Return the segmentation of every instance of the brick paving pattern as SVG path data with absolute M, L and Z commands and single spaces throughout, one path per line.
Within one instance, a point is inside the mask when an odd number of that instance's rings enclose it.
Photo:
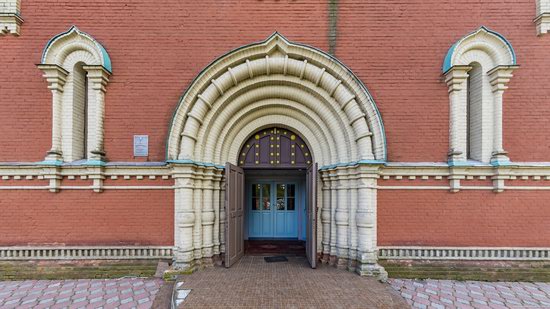
M 178 308 L 347 308 L 408 308 L 407 303 L 389 285 L 380 283 L 376 279 L 362 277 L 350 272 L 337 269 L 331 266 L 319 265 L 318 269 L 311 269 L 304 257 L 289 257 L 289 262 L 266 263 L 261 256 L 245 256 L 231 268 L 211 267 L 179 278 L 184 283 L 178 286 L 179 290 L 192 290 Z
M 390 279 L 389 282 L 393 288 L 399 292 L 413 308 L 458 308 L 462 309 L 471 308 L 488 308 L 492 309 L 509 308 L 550 308 L 550 283 L 501 282 L 456 281 L 450 280 L 420 280 L 398 279 Z
M 162 283 L 161 279 L 127 278 L 109 279 L 104 280 L 96 279 L 68 280 L 36 280 L 14 281 L 0 281 L 0 308 L 6 309 L 11 308 L 49 308 L 53 309 L 62 308 L 118 308 L 122 309 L 131 308 L 150 308 L 156 294 L 159 290 Z

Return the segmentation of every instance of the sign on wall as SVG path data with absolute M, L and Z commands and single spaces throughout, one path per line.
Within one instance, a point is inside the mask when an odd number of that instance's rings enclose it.
M 148 156 L 148 135 L 134 135 L 134 155 L 135 157 L 139 157 Z

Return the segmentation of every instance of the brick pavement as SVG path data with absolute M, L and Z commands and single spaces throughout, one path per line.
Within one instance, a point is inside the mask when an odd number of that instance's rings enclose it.
M 187 275 L 181 276 L 177 285 L 179 291 L 192 290 L 178 308 L 359 308 L 408 308 L 407 304 L 389 285 L 380 283 L 376 279 L 363 277 L 351 272 L 340 270 L 328 265 L 319 265 L 318 269 L 311 269 L 305 257 L 289 257 L 289 262 L 266 263 L 261 256 L 246 256 L 230 268 L 212 267 Z
M 508 308 L 550 308 L 550 283 L 503 282 L 456 281 L 450 280 L 422 280 L 400 279 L 390 279 L 389 282 L 393 288 L 399 292 L 413 308 L 458 308 L 462 309 L 473 308 L 489 308 L 493 309 Z
M 96 279 L 66 280 L 36 280 L 14 281 L 0 281 L 0 308 L 6 309 L 11 308 L 50 308 L 54 309 L 63 308 L 118 308 L 122 309 L 131 308 L 150 308 L 163 280 L 158 279 L 134 278 L 121 278 L 119 279 L 108 279 L 104 280 Z

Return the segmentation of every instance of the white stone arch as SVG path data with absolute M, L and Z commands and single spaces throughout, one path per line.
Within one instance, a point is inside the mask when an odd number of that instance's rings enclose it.
M 73 53 L 78 53 L 77 57 L 88 65 L 102 65 L 107 71 L 112 72 L 110 57 L 104 47 L 96 40 L 88 34 L 79 30 L 75 25 L 65 32 L 58 34 L 48 41 L 43 51 L 41 59 L 41 64 L 54 64 L 63 67 L 67 58 Z M 71 67 L 64 67 L 68 71 Z
M 76 26 L 72 26 L 68 31 L 58 34 L 48 41 L 43 51 L 40 64 L 37 66 L 42 70 L 52 92 L 52 147 L 47 156 L 45 163 L 59 164 L 59 162 L 86 159 L 88 164 L 101 164 L 105 156 L 103 144 L 104 94 L 108 79 L 112 72 L 110 57 L 103 46 L 90 35 L 79 30 Z
M 469 159 L 486 163 L 490 162 L 497 165 L 506 164 L 509 160 L 503 148 L 502 133 L 502 96 L 508 82 L 512 76 L 512 71 L 517 68 L 516 61 L 516 55 L 511 44 L 505 37 L 498 33 L 482 26 L 475 31 L 463 37 L 451 46 L 446 55 L 443 65 L 443 70 L 449 90 L 450 106 L 449 146 L 449 164 L 454 165 L 466 165 Z M 478 94 L 481 106 L 478 110 L 483 114 L 474 118 L 480 120 L 471 126 L 477 128 L 472 131 L 467 124 L 468 91 L 467 87 L 469 75 L 473 63 L 480 64 L 482 71 L 482 75 L 479 81 L 482 85 L 472 85 L 483 90 Z M 482 141 L 476 146 L 471 159 L 467 155 L 468 142 L 467 132 L 470 131 L 476 135 L 476 140 Z
M 373 160 L 384 161 L 386 157 L 385 137 L 381 118 L 374 102 L 364 86 L 349 70 L 334 58 L 312 47 L 291 43 L 276 33 L 265 41 L 240 48 L 221 57 L 206 68 L 193 82 L 180 101 L 172 120 L 167 145 L 167 160 L 190 160 L 200 162 L 205 161 L 204 155 L 196 151 L 196 145 L 203 145 L 203 139 L 209 135 L 200 132 L 212 109 L 216 110 L 217 106 L 225 103 L 232 94 L 237 93 L 248 84 L 256 85 L 267 77 L 272 77 L 271 84 L 292 82 L 305 91 L 323 93 L 318 96 L 326 98 L 320 102 L 329 107 L 327 101 L 331 101 L 342 110 L 341 115 L 335 115 L 333 122 L 347 122 L 341 125 L 340 130 L 349 136 L 354 135 L 355 139 L 346 146 L 357 152 L 353 158 L 341 157 L 335 158 L 333 164 L 346 161 Z
M 262 107 L 269 108 L 272 103 L 283 101 L 291 102 L 288 106 L 287 114 L 298 119 L 309 122 L 308 119 L 313 117 L 325 134 L 329 136 L 325 141 L 324 146 L 336 149 L 334 155 L 323 162 L 319 161 L 320 164 L 328 164 L 333 161 L 340 159 L 344 162 L 351 162 L 351 156 L 356 156 L 357 150 L 353 147 L 346 147 L 346 145 L 353 143 L 354 135 L 341 130 L 339 125 L 345 124 L 343 122 L 334 121 L 335 117 L 329 117 L 330 113 L 324 105 L 318 104 L 314 97 L 295 89 L 278 86 L 269 86 L 251 90 L 247 96 L 242 96 L 236 99 L 234 104 L 230 104 L 224 111 L 227 115 L 219 115 L 227 117 L 217 117 L 211 121 L 218 126 L 217 130 L 211 130 L 217 134 L 209 134 L 212 138 L 206 139 L 204 146 L 199 148 L 209 149 L 203 152 L 207 159 L 209 153 L 218 155 L 218 152 L 212 152 L 213 146 L 217 144 L 216 139 L 220 130 L 229 125 L 239 125 L 239 122 L 233 120 L 238 116 L 245 112 L 250 113 L 251 106 L 263 102 Z M 266 112 L 256 108 L 253 112 L 264 113 Z M 225 153 L 220 153 L 224 159 L 234 159 L 224 157 Z M 277 94 L 281 91 L 285 91 L 277 98 Z M 292 100 L 301 98 L 301 101 Z M 200 137 L 203 134 L 201 129 Z
M 226 154 L 227 159 L 235 162 L 239 152 L 246 141 L 251 135 L 265 127 L 284 127 L 294 132 L 298 132 L 310 149 L 313 160 L 317 162 L 323 162 L 326 158 L 331 156 L 330 149 L 326 149 L 323 145 L 326 140 L 324 134 L 311 128 L 302 121 L 281 113 L 276 112 L 272 113 L 273 109 L 267 109 L 264 114 L 259 114 L 247 124 L 243 122 L 241 126 L 232 129 L 227 135 L 225 139 L 221 141 L 222 145 L 221 147 L 227 149 Z
M 261 129 L 274 126 L 287 128 L 300 135 L 308 145 L 314 161 L 320 164 L 318 204 L 321 209 L 318 235 L 319 251 L 326 261 L 337 261 L 338 265 L 346 265 L 364 275 L 383 275 L 384 271 L 377 263 L 376 230 L 376 181 L 379 165 L 386 160 L 385 136 L 381 118 L 374 102 L 365 87 L 353 73 L 336 59 L 314 48 L 290 42 L 276 32 L 265 41 L 240 48 L 220 57 L 199 74 L 181 98 L 171 122 L 167 143 L 167 161 L 172 164 L 175 187 L 175 266 L 183 268 L 193 267 L 205 259 L 209 260 L 224 252 L 224 192 L 223 165 L 227 162 L 236 164 L 241 147 L 251 135 Z

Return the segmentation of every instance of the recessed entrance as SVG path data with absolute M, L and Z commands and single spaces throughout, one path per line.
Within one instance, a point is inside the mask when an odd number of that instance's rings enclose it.
M 299 135 L 287 129 L 279 128 L 266 128 L 255 133 L 246 141 L 239 153 L 239 166 L 228 164 L 226 171 L 228 177 L 227 188 L 229 218 L 228 222 L 226 268 L 246 253 L 251 254 L 267 254 L 272 253 L 281 254 L 302 255 L 308 253 L 312 267 L 316 267 L 316 240 L 315 225 L 316 213 L 314 181 L 316 165 L 312 164 L 312 156 L 307 145 Z
M 301 169 L 305 171 L 306 221 L 305 231 L 306 253 L 311 264 L 315 265 L 317 254 L 321 255 L 323 260 L 344 265 L 362 275 L 384 275 L 383 269 L 377 264 L 376 195 L 380 166 L 386 159 L 386 150 L 384 128 L 380 114 L 373 99 L 360 79 L 337 59 L 315 48 L 290 42 L 277 33 L 264 41 L 241 47 L 215 60 L 197 76 L 181 98 L 171 123 L 166 156 L 173 166 L 173 176 L 175 180 L 174 213 L 174 258 L 177 268 L 193 269 L 197 264 L 224 256 L 228 268 L 244 254 L 247 211 L 247 197 L 245 193 L 250 169 L 268 171 Z M 318 206 L 321 213 L 318 234 L 315 219 Z M 315 243 L 323 246 L 316 251 Z

